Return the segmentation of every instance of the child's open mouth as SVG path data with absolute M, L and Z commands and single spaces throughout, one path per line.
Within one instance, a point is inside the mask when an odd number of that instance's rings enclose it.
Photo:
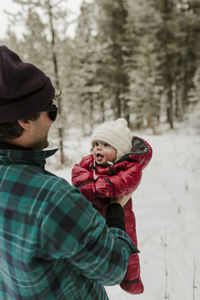
M 99 153 L 98 152 L 96 156 L 99 161 L 102 161 L 104 157 L 104 156 Z

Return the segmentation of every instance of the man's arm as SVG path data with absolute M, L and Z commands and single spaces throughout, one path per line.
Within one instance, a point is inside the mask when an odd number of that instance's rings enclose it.
M 65 259 L 78 268 L 82 273 L 86 277 L 94 280 L 103 285 L 113 285 L 121 282 L 127 269 L 130 254 L 137 253 L 138 251 L 133 244 L 124 230 L 115 225 L 111 219 L 111 223 L 107 226 L 106 221 L 92 206 L 90 202 L 85 199 L 77 189 L 67 185 L 66 190 L 60 189 L 51 200 L 41 226 L 41 250 L 47 255 L 47 259 Z M 106 220 L 109 224 L 109 212 Z M 119 204 L 114 205 L 121 209 Z M 109 229 L 108 226 L 113 227 Z

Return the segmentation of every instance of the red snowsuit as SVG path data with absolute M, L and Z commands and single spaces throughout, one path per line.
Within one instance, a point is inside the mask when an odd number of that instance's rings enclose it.
M 150 145 L 142 139 L 138 137 L 133 137 L 132 142 L 132 148 L 131 152 L 123 156 L 112 165 L 107 167 L 103 167 L 94 163 L 93 155 L 89 155 L 83 158 L 79 164 L 75 164 L 72 170 L 72 182 L 88 200 L 92 202 L 93 206 L 105 217 L 106 209 L 109 203 L 110 198 L 114 198 L 132 193 L 136 189 L 139 184 L 141 179 L 142 171 L 149 162 L 152 156 L 152 150 Z M 128 269 L 123 281 L 120 285 L 121 288 L 132 294 L 139 294 L 143 292 L 143 284 L 140 277 L 140 271 L 139 256 L 135 254 L 130 257 Z M 124 207 L 125 223 L 126 231 L 136 247 L 137 247 L 136 225 L 134 212 L 132 210 L 132 200 L 131 197 Z

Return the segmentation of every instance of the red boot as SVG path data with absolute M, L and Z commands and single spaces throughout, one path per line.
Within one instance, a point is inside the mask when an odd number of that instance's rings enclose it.
M 129 293 L 134 294 L 139 294 L 143 293 L 144 289 L 144 287 L 142 281 L 140 277 L 140 271 L 139 258 L 138 254 L 133 254 L 135 255 L 131 255 L 129 262 L 128 268 L 124 278 L 120 285 L 122 289 Z

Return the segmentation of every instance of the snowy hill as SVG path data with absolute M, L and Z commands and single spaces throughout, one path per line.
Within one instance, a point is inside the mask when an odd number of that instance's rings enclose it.
M 144 171 L 141 183 L 134 195 L 133 205 L 137 220 L 137 229 L 140 254 L 142 278 L 144 283 L 145 290 L 142 295 L 129 295 L 117 286 L 111 287 L 106 287 L 110 300 L 127 300 L 131 299 L 140 300 L 160 300 L 164 299 L 181 300 L 200 300 L 200 241 L 199 237 L 200 231 L 200 136 L 186 133 L 184 134 L 177 133 L 168 133 L 158 136 L 150 136 L 140 135 L 144 138 L 152 145 L 153 151 L 153 158 L 150 164 Z M 84 139 L 78 142 L 71 138 L 66 144 L 66 154 L 70 157 L 73 162 L 78 162 L 82 156 L 88 153 L 90 149 L 88 139 Z M 63 177 L 70 181 L 71 168 L 54 170 L 53 164 L 50 163 L 48 168 L 59 176 Z

